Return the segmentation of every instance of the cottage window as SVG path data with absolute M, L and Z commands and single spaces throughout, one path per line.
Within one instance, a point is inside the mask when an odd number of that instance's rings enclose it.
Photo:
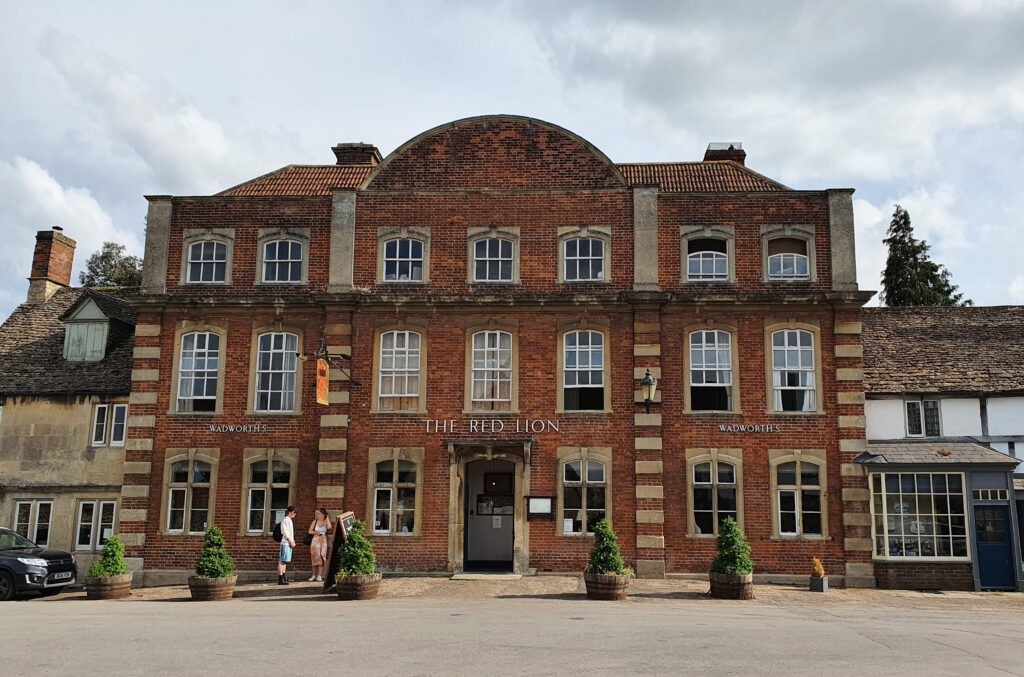
M 300 283 L 303 278 L 303 246 L 300 242 L 289 240 L 277 240 L 264 243 L 263 249 L 263 276 L 262 281 L 266 283 Z
M 819 536 L 823 535 L 822 506 L 822 467 L 807 458 L 776 464 L 774 468 L 776 489 L 776 506 L 778 514 L 778 531 L 781 536 Z
M 409 535 L 415 533 L 418 471 L 416 462 L 402 459 L 391 459 L 377 462 L 374 467 L 373 508 L 374 523 L 373 534 L 388 534 Z
M 512 403 L 513 354 L 512 345 L 512 334 L 504 331 L 481 331 L 472 335 L 472 370 L 471 393 L 472 408 L 476 410 L 510 410 Z
M 178 385 L 177 412 L 186 412 L 215 411 L 217 399 L 219 367 L 220 335 L 210 332 L 193 332 L 182 335 Z
M 224 283 L 227 278 L 227 268 L 228 248 L 225 243 L 210 240 L 191 243 L 188 249 L 187 272 L 187 282 L 192 283 Z
M 732 409 L 730 398 L 732 387 L 731 335 L 725 331 L 713 330 L 692 331 L 689 336 L 690 409 L 694 411 L 728 411 Z
M 473 243 L 474 249 L 474 269 L 473 282 L 513 282 L 513 242 L 507 239 L 497 238 L 486 238 L 477 240 Z
M 384 242 L 384 281 L 391 282 L 416 282 L 423 281 L 424 255 L 424 245 L 422 241 L 413 239 L 393 239 Z
M 737 520 L 737 491 L 737 469 L 734 464 L 723 461 L 707 461 L 692 465 L 693 522 L 695 535 L 708 535 L 717 534 L 719 525 L 727 516 Z
M 814 336 L 809 330 L 779 330 L 771 334 L 774 411 L 814 411 L 816 406 L 815 400 L 816 378 L 814 363 Z
M 285 517 L 287 506 L 292 504 L 291 498 L 294 475 L 293 461 L 274 458 L 263 459 L 249 463 L 246 478 L 246 533 L 267 533 L 273 530 L 274 526 Z
M 941 436 L 939 400 L 913 400 L 905 402 L 907 436 L 915 437 L 925 436 L 930 437 Z
M 411 331 L 389 331 L 381 334 L 380 339 L 379 372 L 379 391 L 378 410 L 383 411 L 414 411 L 419 409 L 420 385 L 420 358 L 421 334 Z
M 687 241 L 687 280 L 692 281 L 727 281 L 729 276 L 728 265 L 727 242 L 721 239 L 709 238 L 692 238 Z
M 562 467 L 562 506 L 563 534 L 588 534 L 593 532 L 593 526 L 606 516 L 606 485 L 605 464 L 595 460 L 572 460 L 564 463 Z
M 258 346 L 255 395 L 255 411 L 260 412 L 293 412 L 295 407 L 298 338 L 295 334 L 282 332 L 261 333 L 258 337 Z
M 196 459 L 174 461 L 169 468 L 167 511 L 167 531 L 181 533 L 203 533 L 208 525 L 208 513 L 210 508 L 212 467 L 210 463 Z
M 964 474 L 960 473 L 875 473 L 870 476 L 872 500 L 872 531 L 874 542 L 874 556 L 878 559 L 969 558 Z
M 563 341 L 563 374 L 564 384 L 563 403 L 565 411 L 601 410 L 605 409 L 604 354 L 604 334 L 594 331 L 572 331 L 564 334 Z
M 14 506 L 15 510 L 14 529 L 19 534 L 40 546 L 48 546 L 50 529 L 52 518 L 53 500 L 28 500 L 26 501 L 16 501 Z
M 94 409 L 91 446 L 102 446 L 106 445 L 109 407 L 108 404 L 97 404 Z
M 775 238 L 768 241 L 768 280 L 806 280 L 810 278 L 806 241 L 798 238 Z
M 116 509 L 116 501 L 81 501 L 79 507 L 76 528 L 75 550 L 96 550 L 102 547 L 114 532 Z

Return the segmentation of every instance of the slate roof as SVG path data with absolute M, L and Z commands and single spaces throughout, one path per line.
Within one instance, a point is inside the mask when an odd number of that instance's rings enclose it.
M 935 307 L 863 308 L 861 314 L 864 355 L 864 384 L 867 394 L 980 392 L 995 393 L 1024 392 L 1024 306 L 996 306 L 992 307 Z
M 661 190 L 667 192 L 763 192 L 788 191 L 787 187 L 733 161 L 711 161 L 705 162 L 649 163 L 633 163 L 616 165 L 629 184 L 658 184 Z M 369 165 L 289 165 L 221 192 L 216 195 L 233 197 L 244 196 L 268 197 L 277 196 L 327 196 L 335 188 L 357 189 L 375 167 Z
M 135 313 L 124 300 L 137 292 L 136 288 L 96 289 L 66 288 L 57 290 L 46 302 L 21 304 L 0 327 L 0 395 L 109 395 L 128 394 L 132 388 L 130 378 L 133 360 Z M 86 296 L 93 298 L 102 311 L 114 320 L 111 324 L 107 353 L 103 360 L 96 362 L 66 362 L 63 357 L 65 326 L 60 319 Z
M 1019 460 L 974 442 L 941 442 L 937 441 L 927 442 L 901 442 L 869 442 L 867 451 L 856 457 L 855 462 L 863 464 L 927 464 L 936 465 L 959 464 L 999 464 L 1016 466 Z

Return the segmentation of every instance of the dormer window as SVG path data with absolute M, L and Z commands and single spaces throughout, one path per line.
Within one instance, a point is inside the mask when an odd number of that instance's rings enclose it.
M 770 280 L 805 280 L 810 279 L 809 270 L 809 262 L 807 252 L 807 242 L 801 239 L 793 238 L 777 238 L 768 241 L 768 276 Z
M 727 241 L 723 239 L 707 238 L 692 238 L 687 241 L 687 281 L 727 281 L 729 276 L 728 271 Z
M 63 355 L 65 360 L 72 362 L 101 361 L 105 355 L 109 332 L 110 321 L 90 297 L 64 318 L 65 326 L 65 339 Z

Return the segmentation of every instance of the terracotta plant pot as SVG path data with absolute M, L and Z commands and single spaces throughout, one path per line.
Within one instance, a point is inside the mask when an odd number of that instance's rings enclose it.
M 812 576 L 810 579 L 810 591 L 815 592 L 828 592 L 828 576 L 820 577 L 821 578 Z
M 95 577 L 86 577 L 86 583 L 87 599 L 94 600 L 104 600 L 128 598 L 131 594 L 132 572 L 120 575 Z
M 746 600 L 754 599 L 753 590 L 752 574 L 739 575 L 710 572 L 709 577 L 711 586 L 710 590 L 712 598 L 721 599 Z
M 631 577 L 627 575 L 605 574 L 595 574 L 588 572 L 584 572 L 584 578 L 586 586 L 586 594 L 588 599 L 599 600 L 624 600 L 627 595 L 627 591 Z
M 194 576 L 189 577 L 188 582 L 191 595 L 193 600 L 202 601 L 217 601 L 230 600 L 233 596 L 234 589 L 237 581 L 237 574 L 229 577 L 213 578 Z
M 381 572 L 368 575 L 344 575 L 339 578 L 337 584 L 337 595 L 339 600 L 368 600 L 377 598 L 382 577 Z

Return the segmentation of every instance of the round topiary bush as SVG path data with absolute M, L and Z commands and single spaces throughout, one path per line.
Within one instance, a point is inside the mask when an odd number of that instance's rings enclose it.
M 711 566 L 711 572 L 734 575 L 747 575 L 753 572 L 754 564 L 750 556 L 750 548 L 745 539 L 745 535 L 733 518 L 727 517 L 721 523 L 716 542 L 718 553 Z
M 127 567 L 124 559 L 125 547 L 118 535 L 112 535 L 107 540 L 102 550 L 101 557 L 92 563 L 87 573 L 87 577 L 107 577 L 123 575 L 127 573 Z
M 365 536 L 365 523 L 356 520 L 347 536 L 347 541 L 337 547 L 337 555 L 339 559 L 339 578 L 343 576 L 364 575 L 374 574 L 376 567 L 376 559 L 372 543 Z
M 232 576 L 235 570 L 235 564 L 225 547 L 225 542 L 221 530 L 214 525 L 209 527 L 205 533 L 203 549 L 200 556 L 195 565 L 195 576 L 209 578 L 226 578 Z
M 606 519 L 602 519 L 593 526 L 595 541 L 588 558 L 587 572 L 594 574 L 605 574 L 624 575 L 625 571 L 625 565 L 620 553 L 620 548 L 617 542 L 617 538 L 610 524 Z

